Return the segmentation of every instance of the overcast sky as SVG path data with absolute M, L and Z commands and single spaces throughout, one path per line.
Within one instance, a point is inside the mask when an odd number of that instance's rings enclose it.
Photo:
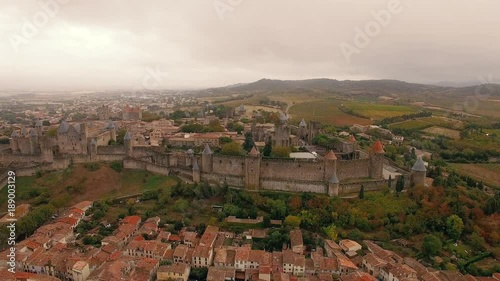
M 491 75 L 496 83 L 500 78 L 500 0 L 214 0 L 56 0 L 0 0 L 0 90 L 85 90 L 153 88 L 195 88 L 219 86 L 243 82 L 251 82 L 261 78 L 282 79 L 329 78 L 340 79 L 396 79 L 414 82 L 434 83 L 442 81 L 459 82 L 480 82 L 478 77 Z M 360 44 L 355 42 L 356 28 L 364 31 L 367 26 L 372 28 L 368 43 Z M 374 12 L 392 17 L 382 25 L 375 23 Z M 44 9 L 39 2 L 56 4 Z M 345 50 L 357 50 L 348 57 Z

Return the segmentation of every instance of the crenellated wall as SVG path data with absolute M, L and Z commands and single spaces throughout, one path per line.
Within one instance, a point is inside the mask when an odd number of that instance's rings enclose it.
M 125 155 L 125 148 L 123 145 L 119 146 L 99 146 L 98 144 L 97 149 L 97 154 L 116 154 Z
M 243 176 L 245 171 L 244 170 L 245 157 L 237 157 L 217 155 L 213 155 L 213 166 L 212 171 L 215 173 L 228 175 L 233 176 Z
M 239 187 L 242 188 L 245 186 L 244 177 L 242 176 L 234 176 L 215 173 L 207 173 L 201 175 L 202 180 L 206 180 L 213 183 L 221 183 L 225 181 L 226 181 L 228 185 L 235 187 Z
M 384 180 L 378 176 L 382 172 L 383 155 L 378 155 L 376 159 L 369 157 L 364 159 L 348 160 L 339 160 L 331 159 L 323 161 L 313 160 L 279 159 L 262 158 L 258 155 L 242 156 L 230 156 L 218 155 L 210 153 L 199 155 L 183 153 L 162 153 L 156 148 L 141 146 L 134 146 L 126 155 L 125 146 L 97 146 L 97 153 L 81 154 L 67 154 L 55 156 L 52 163 L 44 163 L 42 156 L 24 155 L 16 155 L 8 153 L 0 154 L 0 161 L 7 163 L 23 163 L 27 167 L 20 170 L 24 174 L 33 175 L 40 169 L 44 171 L 65 169 L 72 163 L 104 162 L 123 161 L 124 168 L 131 169 L 145 170 L 164 175 L 175 174 L 188 181 L 199 179 L 219 183 L 226 181 L 231 186 L 256 190 L 263 189 L 298 192 L 328 193 L 329 182 L 336 174 L 339 181 L 339 195 L 359 192 L 359 188 L 363 184 L 366 190 L 379 189 L 385 186 Z M 198 168 L 193 173 L 193 164 L 196 160 Z
M 281 180 L 265 179 L 261 179 L 261 188 L 271 190 L 285 191 L 292 192 L 304 192 L 323 193 L 327 193 L 327 187 L 324 182 L 312 181 L 291 181 Z
M 300 161 L 295 160 L 279 159 L 262 159 L 260 170 L 261 174 L 261 178 L 263 178 L 293 181 L 314 181 L 323 180 L 324 168 L 323 162 L 315 162 L 299 160 Z
M 340 187 L 339 194 L 355 194 L 359 193 L 362 184 L 364 187 L 365 191 L 380 190 L 386 186 L 386 182 L 383 180 L 365 180 L 363 181 L 350 181 L 346 183 L 340 183 Z
M 337 176 L 340 181 L 349 180 L 347 179 L 368 178 L 370 175 L 370 168 L 371 164 L 370 159 L 358 159 L 354 160 L 338 160 L 337 171 Z
M 123 167 L 127 169 L 144 170 L 146 170 L 150 172 L 157 173 L 163 175 L 169 175 L 169 168 L 156 165 L 149 162 L 141 161 L 133 159 L 127 158 L 123 160 Z

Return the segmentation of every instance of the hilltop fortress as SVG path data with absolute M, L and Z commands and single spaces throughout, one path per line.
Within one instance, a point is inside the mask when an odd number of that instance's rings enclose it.
M 111 140 L 116 142 L 116 129 L 111 121 L 103 128 L 90 127 L 85 124 L 76 124 L 60 123 L 56 136 L 49 136 L 39 121 L 34 128 L 27 128 L 13 131 L 10 141 L 10 149 L 0 154 L 0 161 L 15 170 L 19 176 L 33 175 L 39 171 L 62 170 L 74 163 L 83 163 L 103 161 L 122 161 L 124 168 L 145 170 L 165 175 L 175 174 L 187 181 L 198 182 L 205 180 L 214 183 L 227 182 L 230 186 L 252 190 L 277 190 L 281 191 L 322 193 L 334 196 L 358 192 L 362 184 L 367 191 L 383 188 L 386 184 L 383 177 L 384 153 L 382 145 L 378 140 L 368 154 L 358 150 L 353 151 L 356 157 L 346 160 L 339 157 L 331 150 L 321 159 L 301 159 L 263 158 L 255 147 L 245 156 L 230 156 L 214 154 L 210 146 L 206 143 L 201 154 L 196 154 L 191 150 L 180 152 L 167 153 L 160 151 L 158 147 L 138 145 L 131 133 L 127 132 L 124 138 L 124 145 L 108 145 Z M 402 174 L 410 180 L 406 183 L 423 184 L 425 177 L 425 167 L 419 158 L 411 172 Z

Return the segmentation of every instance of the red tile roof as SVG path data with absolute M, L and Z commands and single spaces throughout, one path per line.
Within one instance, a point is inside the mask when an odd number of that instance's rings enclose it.
M 138 225 L 140 223 L 141 219 L 141 217 L 137 216 L 127 216 L 120 222 L 123 224 L 127 224 Z
M 335 154 L 331 149 L 324 157 L 324 160 L 336 160 L 337 158 Z
M 375 153 L 384 154 L 385 152 L 383 148 L 382 144 L 379 139 L 378 141 L 377 139 L 377 141 L 374 145 L 372 149 L 373 152 Z

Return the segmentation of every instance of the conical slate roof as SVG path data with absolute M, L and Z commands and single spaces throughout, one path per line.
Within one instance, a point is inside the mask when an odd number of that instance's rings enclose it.
M 331 149 L 324 157 L 324 160 L 337 160 L 337 158 L 335 154 Z
M 38 134 L 35 129 L 31 129 L 30 131 L 30 135 L 31 137 L 35 137 L 39 135 Z
M 188 149 L 186 152 L 186 154 L 194 154 L 194 153 L 193 149 Z
M 199 165 L 198 164 L 196 160 L 195 161 L 194 159 L 193 164 L 192 170 L 195 171 L 200 171 Z
M 288 120 L 288 116 L 286 114 L 282 113 L 280 115 L 280 121 L 284 122 Z
M 132 136 L 130 132 L 128 131 L 127 131 L 124 137 L 124 140 L 131 140 L 132 138 Z
M 372 149 L 373 152 L 376 153 L 380 154 L 384 154 L 385 152 L 383 148 L 382 143 L 379 141 L 381 140 L 377 140 L 377 141 L 374 145 Z
M 329 182 L 335 184 L 339 183 L 338 177 L 337 176 L 335 172 L 330 179 Z
M 14 137 L 18 137 L 19 135 L 18 131 L 17 130 L 13 130 L 12 134 L 11 135 L 12 139 Z
M 92 139 L 90 143 L 91 146 L 92 144 L 92 146 L 96 145 L 96 140 L 94 139 Z
M 423 157 L 418 157 L 417 160 L 413 166 L 412 169 L 414 171 L 426 172 L 427 168 L 426 170 L 425 164 L 422 158 Z
M 63 120 L 60 124 L 58 128 L 58 133 L 65 133 L 67 132 L 69 128 L 69 124 L 65 121 Z
M 115 129 L 115 126 L 113 122 L 111 121 L 113 120 L 109 120 L 108 125 L 107 123 L 106 129 Z
M 23 128 L 21 132 L 22 135 L 24 136 L 28 136 L 29 134 L 29 132 L 27 128 Z
M 299 127 L 307 127 L 307 125 L 304 119 L 302 119 L 299 125 Z
M 209 145 L 207 144 L 206 143 L 203 151 L 202 154 L 213 154 L 213 153 Z
M 40 119 L 36 122 L 35 127 L 43 127 L 43 123 L 42 120 L 41 121 Z

